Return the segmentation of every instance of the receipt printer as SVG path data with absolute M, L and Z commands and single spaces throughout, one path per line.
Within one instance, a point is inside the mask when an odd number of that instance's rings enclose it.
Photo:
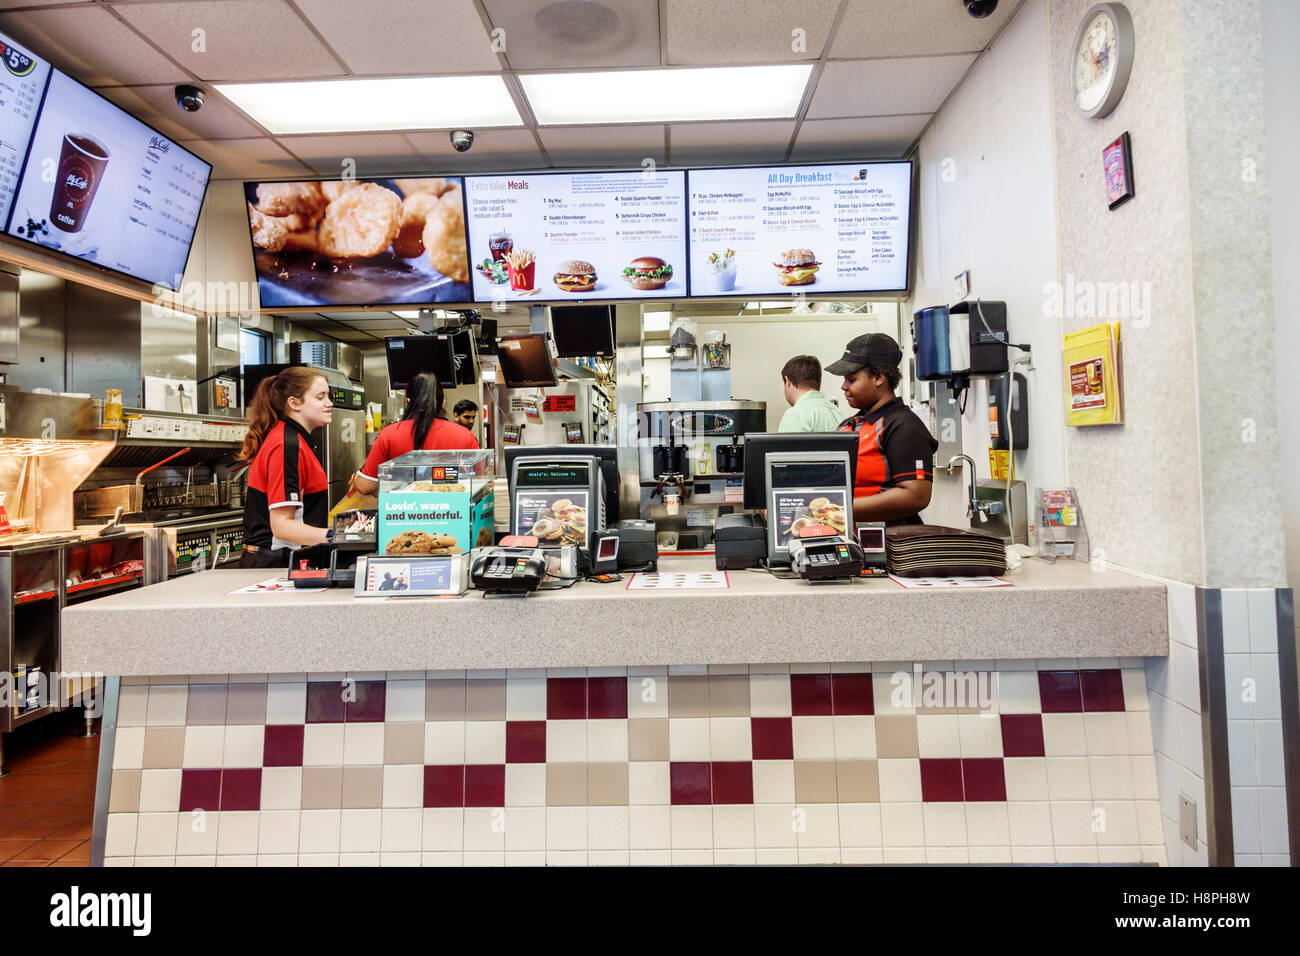
M 715 562 L 717 570 L 738 570 L 758 566 L 767 555 L 766 524 L 760 513 L 720 515 L 716 521 L 714 534 Z
M 617 565 L 618 570 L 657 570 L 658 547 L 654 523 L 650 521 L 632 519 L 619 522 L 617 528 L 604 533 L 616 535 L 619 540 L 616 553 Z
M 863 551 L 859 544 L 839 534 L 835 529 L 828 526 L 803 528 L 799 540 L 790 545 L 791 568 L 794 573 L 807 580 L 823 580 L 839 578 L 856 578 L 863 568 Z

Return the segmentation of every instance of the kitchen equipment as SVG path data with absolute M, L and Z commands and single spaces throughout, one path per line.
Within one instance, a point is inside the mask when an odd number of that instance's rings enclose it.
M 511 503 L 511 526 L 514 534 L 535 535 L 542 546 L 551 548 L 573 543 L 585 552 L 590 550 L 590 534 L 604 530 L 606 517 L 606 490 L 600 460 L 597 456 L 569 455 L 534 456 L 520 455 L 513 458 L 510 471 Z
M 863 522 L 857 526 L 858 541 L 863 553 L 863 567 L 861 572 L 863 576 L 881 576 L 887 574 L 886 526 L 885 522 Z
M 714 533 L 715 565 L 718 570 L 744 569 L 760 565 L 767 553 L 765 521 L 760 513 L 722 514 L 717 520 Z
M 657 570 L 658 549 L 654 522 L 632 519 L 622 521 L 611 532 L 620 539 L 617 554 L 617 570 Z
M 186 447 L 140 471 L 132 485 L 117 485 L 74 493 L 75 512 L 78 519 L 88 519 L 112 515 L 119 509 L 128 513 L 137 513 L 144 510 L 146 493 L 143 479 L 146 474 L 187 453 L 192 449 Z
M 506 537 L 500 546 L 475 550 L 472 555 L 470 579 L 472 586 L 489 594 L 525 594 L 537 590 L 546 574 L 547 560 L 545 552 L 538 547 L 539 541 L 535 536 L 512 535 Z
M 805 527 L 830 525 L 840 534 L 853 535 L 852 505 L 857 455 L 857 436 L 852 433 L 767 433 L 748 436 L 744 488 L 744 504 L 747 509 L 767 509 L 769 565 L 784 565 L 790 561 L 790 548 Z
M 716 456 L 716 471 L 720 473 L 728 473 L 739 474 L 743 472 L 744 451 L 743 446 L 739 444 L 739 436 L 733 436 L 731 445 L 717 445 Z
M 616 534 L 600 535 L 596 541 L 592 559 L 592 572 L 596 574 L 607 574 L 616 573 L 618 566 L 618 556 L 620 540 Z
M 657 480 L 666 475 L 687 475 L 687 449 L 685 445 L 670 444 L 665 446 L 658 446 L 653 449 L 654 459 L 654 473 Z
M 841 579 L 858 577 L 863 567 L 862 549 L 858 543 L 839 534 L 836 529 L 828 526 L 803 528 L 798 541 L 790 545 L 789 551 L 792 571 L 800 577 L 810 581 Z

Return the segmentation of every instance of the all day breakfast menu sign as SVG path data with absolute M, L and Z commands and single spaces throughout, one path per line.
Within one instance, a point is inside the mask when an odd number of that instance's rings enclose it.
M 50 66 L 4 36 L 0 34 L 0 226 L 7 219 L 36 119 Z
M 552 301 L 681 297 L 686 295 L 686 217 L 684 171 L 650 171 L 574 173 L 466 177 L 466 189 L 470 260 L 475 301 Z
M 689 177 L 691 296 L 762 295 L 804 291 L 810 295 L 904 290 L 907 282 L 911 163 L 899 162 L 690 170 Z

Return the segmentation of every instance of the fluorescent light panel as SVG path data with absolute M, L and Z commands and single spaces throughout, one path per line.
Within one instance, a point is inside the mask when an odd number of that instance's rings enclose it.
M 529 74 L 519 77 L 539 125 L 580 124 L 616 124 L 795 117 L 812 69 L 811 63 L 767 66 Z
M 273 83 L 215 84 L 216 89 L 273 134 L 330 133 L 410 129 L 480 128 L 522 125 L 522 121 L 501 75 L 470 75 L 464 76 L 329 80 Z

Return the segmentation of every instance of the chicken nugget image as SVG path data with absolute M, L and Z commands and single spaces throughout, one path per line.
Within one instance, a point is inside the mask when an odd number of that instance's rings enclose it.
M 255 246 L 271 252 L 278 252 L 283 249 L 291 232 L 282 219 L 265 215 L 252 204 L 248 204 L 250 224 L 252 231 L 252 240 Z
M 318 182 L 268 182 L 257 185 L 257 209 L 268 216 L 286 216 L 296 214 L 310 216 L 318 214 L 326 207 L 327 200 Z
M 384 252 L 398 235 L 401 221 L 401 202 L 395 192 L 373 183 L 361 183 L 346 191 L 336 200 L 329 204 L 318 231 L 319 251 L 328 256 L 342 258 L 370 257 Z
M 445 178 L 438 177 L 436 178 L 409 178 L 393 180 L 394 184 L 401 190 L 402 194 L 406 197 L 421 193 L 431 194 L 436 197 L 442 195 L 450 188 Z
M 469 271 L 463 210 L 458 189 L 443 196 L 427 218 L 422 236 L 432 266 L 444 275 L 461 284 L 469 281 Z M 448 196 L 456 195 L 455 201 L 448 202 Z
M 334 202 L 346 191 L 359 185 L 358 181 L 354 180 L 343 180 L 339 181 L 326 181 L 319 184 L 322 192 L 328 202 Z
M 406 258 L 422 255 L 425 250 L 423 234 L 427 219 L 440 202 L 437 196 L 428 192 L 416 192 L 408 195 L 402 202 L 402 214 L 399 235 L 393 242 L 393 250 L 396 255 Z

